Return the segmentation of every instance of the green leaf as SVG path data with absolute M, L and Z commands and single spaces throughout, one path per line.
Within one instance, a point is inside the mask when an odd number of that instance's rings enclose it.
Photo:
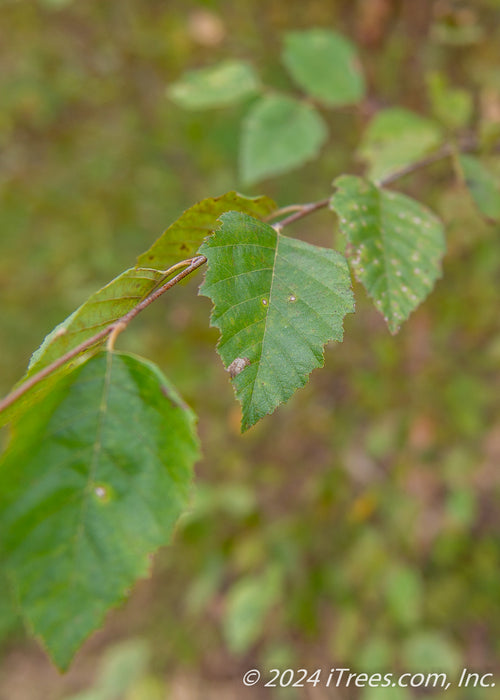
M 91 689 L 64 698 L 64 700 L 116 700 L 120 698 L 132 698 L 131 694 L 127 694 L 146 673 L 150 655 L 148 645 L 145 640 L 132 638 L 116 644 L 105 650 L 99 665 L 99 671 Z
M 217 350 L 233 377 L 233 385 L 243 408 L 242 431 L 247 429 L 290 397 L 296 389 L 304 385 L 311 371 L 323 364 L 323 345 L 330 340 L 341 341 L 343 336 L 343 317 L 354 310 L 354 306 L 347 263 L 339 253 L 281 235 L 271 226 L 246 215 L 231 212 L 221 216 L 222 226 L 199 250 L 208 260 L 208 269 L 200 293 L 211 298 L 214 304 L 211 323 L 222 331 Z
M 129 311 L 150 293 L 163 278 L 163 272 L 149 268 L 133 268 L 127 270 L 89 297 L 89 299 L 61 323 L 46 337 L 41 345 L 33 354 L 30 360 L 27 376 L 30 376 L 109 325 L 116 321 Z M 104 344 L 105 338 L 100 344 Z
M 464 90 L 456 88 L 449 88 L 447 79 L 445 75 L 434 71 L 427 76 L 427 83 L 432 110 L 435 117 L 443 124 L 447 127 L 453 130 L 460 129 L 466 127 L 472 116 L 473 112 L 473 105 L 472 94 Z
M 227 606 L 224 621 L 224 633 L 229 648 L 232 653 L 241 654 L 247 651 L 258 639 L 264 630 L 266 619 L 272 607 L 282 599 L 282 571 L 276 566 L 270 566 L 263 574 L 256 576 L 247 576 L 236 582 L 230 590 L 227 599 Z
M 276 208 L 276 204 L 266 196 L 248 198 L 234 191 L 230 191 L 222 196 L 204 199 L 187 210 L 163 233 L 150 249 L 140 256 L 137 262 L 138 266 L 166 269 L 172 265 L 195 254 L 205 237 L 217 229 L 219 216 L 227 211 L 241 211 L 258 218 L 262 218 L 268 215 Z
M 461 655 L 457 647 L 442 633 L 430 631 L 418 631 L 402 645 L 402 661 L 406 667 L 418 669 L 421 672 L 437 672 L 451 674 L 455 674 L 460 667 L 462 660 Z
M 276 208 L 275 202 L 266 197 L 249 198 L 232 191 L 218 197 L 205 199 L 183 213 L 139 259 L 136 267 L 126 271 L 95 293 L 46 337 L 40 347 L 32 356 L 27 373 L 16 386 L 99 331 L 114 322 L 148 296 L 164 277 L 164 271 L 174 264 L 193 255 L 205 237 L 216 228 L 218 217 L 224 212 L 230 210 L 244 211 L 258 217 L 267 215 Z M 0 413 L 0 427 L 15 419 L 49 392 L 54 383 L 67 374 L 81 361 L 81 357 L 56 371 L 40 382 L 9 407 Z M 85 356 L 98 352 L 106 341 L 103 339 L 85 352 Z
M 416 161 L 440 144 L 442 136 L 439 126 L 432 121 L 422 117 L 408 110 L 400 108 L 391 108 L 378 112 L 366 129 L 358 151 L 359 156 L 369 164 L 368 177 L 374 181 L 378 182 L 402 168 Z
M 259 82 L 252 65 L 243 61 L 233 60 L 227 60 L 216 65 L 187 72 L 180 80 L 169 86 L 168 94 L 174 102 L 185 109 L 195 110 L 219 107 L 238 103 L 259 90 Z
M 340 226 L 352 248 L 351 264 L 357 278 L 364 286 L 378 309 L 383 315 L 392 333 L 396 333 L 400 325 L 429 293 L 440 274 L 440 261 L 446 249 L 442 224 L 432 212 L 419 203 L 402 194 L 382 190 L 371 183 L 354 176 L 340 176 L 333 184 L 338 188 L 331 201 L 331 207 L 340 217 Z
M 465 182 L 478 209 L 487 218 L 494 220 L 500 219 L 500 179 L 490 171 L 480 160 L 473 156 L 463 154 L 458 156 L 458 163 L 463 175 Z
M 24 617 L 34 634 L 40 637 L 58 667 L 65 668 L 84 639 L 101 624 L 108 609 L 121 601 L 137 578 L 148 575 L 151 552 L 167 542 L 177 519 L 187 503 L 193 462 L 198 458 L 198 448 L 193 415 L 154 365 L 127 354 L 99 353 L 59 381 L 45 397 L 13 425 L 11 441 L 0 462 L 0 553 Z
M 126 271 L 92 295 L 88 300 L 48 334 L 41 345 L 32 355 L 27 372 L 16 386 L 18 386 L 31 376 L 115 321 L 130 310 L 149 294 L 163 277 L 162 272 L 151 269 L 134 268 Z M 0 426 L 14 420 L 48 393 L 56 382 L 68 373 L 82 358 L 77 358 L 39 382 L 9 407 L 0 413 Z M 93 355 L 107 342 L 105 338 L 95 344 L 89 352 Z
M 346 38 L 335 32 L 324 29 L 309 29 L 311 30 L 289 32 L 285 37 L 285 46 L 282 56 L 283 62 L 295 81 L 305 92 L 329 106 L 340 106 L 358 102 L 363 98 L 365 91 L 365 83 L 360 63 L 355 46 Z
M 385 595 L 388 615 L 397 623 L 403 627 L 416 627 L 421 616 L 423 605 L 423 588 L 421 578 L 416 570 L 408 566 L 396 565 L 388 570 L 385 582 Z
M 10 589 L 10 585 L 5 571 L 0 567 L 0 589 L 1 593 L 0 598 L 0 643 L 20 624 L 19 611 Z
M 262 98 L 254 104 L 243 123 L 240 159 L 240 168 L 242 180 L 247 184 L 294 169 L 315 157 L 319 152 L 327 137 L 327 128 L 320 114 L 310 105 L 287 96 L 271 95 Z

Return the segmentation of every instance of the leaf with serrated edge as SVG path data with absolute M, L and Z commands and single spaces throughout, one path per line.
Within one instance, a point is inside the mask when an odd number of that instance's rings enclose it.
M 0 462 L 0 553 L 22 613 L 29 627 L 41 640 L 58 666 L 65 669 L 83 640 L 100 625 L 107 611 L 122 600 L 135 580 L 148 574 L 151 553 L 168 542 L 173 528 L 188 499 L 193 464 L 199 455 L 193 416 L 155 365 L 128 354 L 103 352 L 93 357 L 58 382 L 49 394 L 14 424 L 10 443 Z
M 160 237 L 147 252 L 140 256 L 137 267 L 127 270 L 95 293 L 81 306 L 54 329 L 33 354 L 26 375 L 18 382 L 17 387 L 38 371 L 118 319 L 134 307 L 152 291 L 163 277 L 163 271 L 175 264 L 194 255 L 205 237 L 216 228 L 219 215 L 228 210 L 244 211 L 258 217 L 264 217 L 276 208 L 275 202 L 265 196 L 249 198 L 231 190 L 222 196 L 204 199 L 183 213 Z M 14 403 L 0 413 L 0 427 L 15 419 L 49 392 L 53 383 L 69 372 L 81 358 L 61 368 L 29 390 Z M 105 342 L 104 338 L 84 354 L 98 352 Z
M 90 296 L 88 300 L 48 334 L 41 345 L 32 355 L 27 373 L 15 386 L 18 386 L 52 362 L 111 324 L 134 307 L 151 292 L 163 277 L 162 272 L 152 269 L 134 268 L 126 271 Z M 16 402 L 0 413 L 0 426 L 12 421 L 50 391 L 54 383 L 80 362 L 82 358 L 77 358 L 39 382 L 19 398 Z M 95 354 L 106 342 L 105 338 L 93 346 L 89 352 Z
M 319 247 L 281 235 L 271 226 L 244 214 L 230 212 L 221 217 L 222 226 L 199 250 L 208 260 L 208 269 L 200 293 L 211 298 L 214 304 L 210 323 L 221 331 L 217 350 L 227 368 L 234 366 L 237 359 L 240 365 L 232 380 L 237 398 L 243 404 L 242 430 L 246 430 L 262 417 L 272 412 L 306 382 L 311 371 L 323 364 L 323 346 L 330 340 L 341 341 L 343 337 L 343 317 L 354 310 L 348 266 L 344 257 L 335 251 Z
M 225 211 L 241 211 L 261 219 L 269 214 L 276 208 L 276 204 L 266 196 L 248 198 L 234 191 L 230 191 L 222 196 L 204 199 L 187 210 L 163 233 L 150 249 L 140 256 L 137 262 L 138 266 L 151 267 L 165 269 L 179 261 L 194 255 L 206 236 L 215 230 L 219 218 Z
M 392 333 L 396 333 L 400 325 L 429 293 L 441 272 L 441 259 L 445 251 L 445 242 L 442 223 L 430 210 L 407 196 L 378 188 L 370 182 L 354 176 L 340 176 L 333 184 L 338 188 L 331 201 L 331 208 L 339 215 L 341 228 L 352 248 L 350 262 L 357 278 L 364 286 L 378 309 L 383 315 Z

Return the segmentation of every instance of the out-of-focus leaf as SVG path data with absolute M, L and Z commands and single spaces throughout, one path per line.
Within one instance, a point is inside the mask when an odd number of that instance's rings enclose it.
M 361 691 L 360 700 L 412 700 L 412 696 L 409 690 L 406 688 L 395 686 L 394 688 L 390 685 L 385 688 L 385 684 L 383 687 L 366 687 Z M 396 679 L 395 675 L 393 681 L 394 683 Z
M 365 84 L 360 62 L 355 47 L 349 40 L 337 33 L 326 29 L 309 29 L 311 30 L 289 32 L 285 37 L 285 45 L 282 57 L 283 62 L 295 81 L 305 92 L 329 106 L 339 106 L 355 103 L 362 99 L 365 91 Z
M 148 574 L 151 553 L 168 541 L 176 520 L 186 505 L 193 463 L 199 455 L 193 415 L 154 365 L 127 354 L 99 353 L 58 382 L 47 395 L 13 425 L 11 441 L 0 462 L 0 553 L 23 615 L 33 632 L 40 637 L 58 667 L 65 668 L 84 639 L 101 623 L 107 611 L 121 601 L 137 578 Z
M 463 527 L 470 527 L 476 518 L 477 510 L 477 501 L 475 493 L 471 489 L 471 487 L 457 487 L 448 496 L 446 504 L 446 510 L 451 521 Z
M 19 614 L 15 600 L 12 595 L 11 589 L 6 576 L 6 572 L 0 567 L 0 589 L 1 593 L 0 598 L 0 642 L 20 623 Z
M 413 626 L 418 622 L 421 614 L 423 598 L 422 583 L 417 571 L 407 566 L 398 566 L 389 570 L 385 582 L 385 595 L 389 614 L 399 625 L 408 627 Z
M 244 183 L 252 183 L 264 178 L 292 170 L 315 157 L 327 138 L 327 128 L 321 116 L 311 105 L 288 96 L 270 95 L 260 99 L 252 107 L 243 123 L 242 130 L 240 161 L 240 172 Z
M 410 111 L 402 108 L 390 108 L 378 112 L 369 124 L 364 134 L 358 150 L 359 156 L 369 164 L 368 177 L 374 181 L 378 182 L 402 168 L 416 161 L 440 144 L 442 137 L 440 128 L 437 124 Z
M 282 573 L 280 568 L 276 566 L 270 566 L 263 574 L 245 577 L 236 582 L 229 591 L 226 601 L 226 610 L 223 622 L 224 635 L 230 651 L 236 654 L 241 654 L 248 650 L 258 639 L 265 629 L 267 616 L 272 608 L 282 597 Z
M 259 81 L 252 65 L 244 61 L 228 60 L 216 65 L 187 72 L 180 80 L 170 85 L 168 89 L 168 94 L 173 101 L 185 109 L 203 109 L 219 107 L 237 103 L 258 91 L 259 87 Z
M 304 385 L 313 369 L 323 364 L 323 346 L 330 340 L 341 341 L 343 336 L 343 317 L 354 310 L 349 272 L 345 258 L 335 251 L 319 247 L 281 235 L 271 226 L 246 215 L 231 212 L 221 216 L 222 226 L 199 250 L 208 260 L 208 269 L 200 293 L 211 298 L 214 304 L 211 323 L 222 331 L 217 350 L 232 376 L 236 395 L 243 407 L 242 430 L 251 427 L 255 422 L 292 396 L 296 389 Z
M 440 263 L 445 250 L 445 243 L 442 224 L 433 213 L 419 203 L 402 194 L 386 191 L 361 178 L 353 176 L 340 176 L 334 183 L 337 188 L 330 205 L 340 218 L 340 226 L 353 250 L 350 262 L 359 281 L 363 284 L 378 310 L 382 313 L 392 333 L 396 333 L 400 325 L 429 293 L 440 274 Z
M 456 674 L 461 665 L 461 656 L 455 645 L 450 642 L 447 637 L 439 632 L 427 631 L 419 631 L 414 634 L 403 644 L 401 652 L 402 656 L 402 661 L 405 667 L 418 669 L 419 672 L 435 672 L 446 673 L 452 675 Z
M 114 645 L 104 653 L 98 676 L 92 689 L 65 698 L 64 700 L 113 700 L 124 697 L 125 695 L 146 672 L 149 658 L 149 648 L 144 639 L 130 639 Z
M 214 231 L 218 225 L 218 218 L 226 211 L 240 211 L 260 219 L 268 215 L 276 208 L 276 203 L 266 196 L 252 197 L 246 197 L 234 191 L 230 191 L 222 196 L 204 199 L 187 210 L 162 234 L 149 250 L 138 257 L 137 266 L 167 269 L 172 265 L 195 254 L 205 237 Z
M 485 217 L 495 220 L 500 218 L 500 179 L 495 175 L 477 158 L 471 155 L 461 154 L 458 158 L 459 167 L 461 168 L 465 182 L 478 209 Z
M 456 88 L 449 88 L 445 75 L 435 72 L 429 75 L 427 79 L 428 88 L 433 114 L 442 124 L 451 129 L 457 129 L 464 128 L 469 122 L 473 112 L 473 107 L 472 94 L 464 90 Z

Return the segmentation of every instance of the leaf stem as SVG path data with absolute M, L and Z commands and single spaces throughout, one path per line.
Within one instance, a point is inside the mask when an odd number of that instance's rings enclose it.
M 42 369 L 20 385 L 3 399 L 0 403 L 0 413 L 10 406 L 28 391 L 56 370 L 80 354 L 108 336 L 111 348 L 117 335 L 143 310 L 179 282 L 204 264 L 207 259 L 203 256 L 196 256 L 190 259 L 178 263 L 164 273 L 166 277 L 180 267 L 185 267 L 177 275 L 155 289 L 151 293 L 128 312 L 105 328 L 84 341 Z

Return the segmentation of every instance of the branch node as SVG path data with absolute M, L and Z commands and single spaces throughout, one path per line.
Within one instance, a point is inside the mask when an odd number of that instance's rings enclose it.
M 108 352 L 113 352 L 115 343 L 118 336 L 122 331 L 126 329 L 127 323 L 122 321 L 118 321 L 113 327 L 108 337 L 106 344 L 106 348 Z

